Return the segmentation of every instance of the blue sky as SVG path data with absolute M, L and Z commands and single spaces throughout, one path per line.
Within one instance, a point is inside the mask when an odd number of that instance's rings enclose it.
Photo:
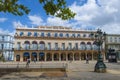
M 119 0 L 85 0 L 65 0 L 67 1 L 67 5 L 71 8 L 70 9 L 76 13 L 78 13 L 77 14 L 74 19 L 68 21 L 64 21 L 60 19 L 46 14 L 40 3 L 39 5 L 39 0 L 19 0 L 19 3 L 21 3 L 25 5 L 26 6 L 31 9 L 31 11 L 28 15 L 20 16 L 15 16 L 9 13 L 6 13 L 0 12 L 0 32 L 6 31 L 12 33 L 15 31 L 15 28 L 17 25 L 25 27 L 24 26 L 30 27 L 33 26 L 41 26 L 45 25 L 50 26 L 64 26 L 76 28 L 85 29 L 95 29 L 100 28 L 107 32 L 107 33 L 111 33 L 120 34 L 120 8 L 119 4 L 120 4 Z

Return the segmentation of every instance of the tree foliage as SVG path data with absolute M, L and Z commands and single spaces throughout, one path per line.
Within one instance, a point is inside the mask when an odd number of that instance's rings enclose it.
M 0 0 L 0 12 L 2 12 L 7 13 L 5 12 L 11 13 L 15 15 L 17 15 L 22 16 L 25 12 L 27 15 L 30 11 L 30 9 L 29 9 L 25 6 L 21 4 L 16 3 L 19 1 L 17 0 Z
M 76 14 L 72 12 L 66 5 L 66 4 L 65 0 L 39 0 L 40 3 L 43 4 L 43 8 L 44 8 L 48 16 L 49 15 L 53 15 L 57 17 L 59 17 L 64 20 L 70 19 L 74 17 L 75 15 Z
M 60 18 L 64 20 L 68 20 L 69 19 L 74 18 L 75 14 L 75 13 L 70 10 L 66 5 L 66 1 L 64 0 L 39 0 L 40 4 L 42 5 L 44 10 L 45 10 L 47 15 L 52 15 Z M 18 4 L 18 0 L 0 0 L 0 12 L 2 12 L 7 13 L 5 12 L 11 13 L 15 15 L 21 16 L 25 14 L 28 14 L 30 11 L 30 9 L 24 5 L 20 4 Z

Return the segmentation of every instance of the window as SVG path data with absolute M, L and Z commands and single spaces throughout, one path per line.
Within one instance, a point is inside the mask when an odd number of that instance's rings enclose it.
M 112 37 L 110 37 L 110 42 L 112 42 Z
M 37 50 L 38 48 L 37 42 L 35 41 L 33 41 L 32 44 L 32 50 Z
M 72 44 L 70 42 L 68 45 L 68 50 L 71 50 L 72 48 Z
M 44 37 L 44 32 L 43 33 L 42 31 L 41 36 Z
M 80 37 L 80 34 L 77 34 L 77 37 Z
M 34 32 L 34 37 L 37 37 L 38 36 L 37 32 Z
M 75 38 L 75 34 L 71 34 L 73 35 L 71 36 Z
M 54 37 L 58 37 L 58 34 L 56 33 L 55 32 Z
M 69 36 L 68 32 L 66 35 L 67 39 Z
M 58 50 L 58 43 L 55 43 L 55 50 Z
M 63 33 L 60 33 L 60 37 L 63 37 Z
M 4 44 L 1 44 L 1 48 L 3 51 L 4 47 Z
M 20 32 L 20 36 L 23 36 L 24 33 L 22 32 Z
M 115 37 L 114 40 L 114 42 L 118 43 L 117 42 L 117 37 Z
M 83 34 L 83 37 L 86 37 L 86 34 Z
M 31 32 L 28 32 L 28 36 L 31 36 Z
M 62 50 L 65 50 L 65 43 L 62 43 Z
M 46 49 L 45 48 L 45 44 L 42 40 L 39 45 L 39 49 L 42 50 Z
M 47 36 L 50 37 L 51 35 L 52 34 L 48 33 Z
M 19 51 L 21 47 L 20 46 L 21 43 L 19 42 L 17 42 L 17 48 Z
M 2 36 L 2 41 L 4 41 L 4 36 Z
M 51 43 L 48 43 L 48 50 L 51 50 Z
M 92 37 L 90 33 L 88 37 L 90 37 L 88 38 Z
M 78 43 L 75 43 L 75 49 L 78 50 Z

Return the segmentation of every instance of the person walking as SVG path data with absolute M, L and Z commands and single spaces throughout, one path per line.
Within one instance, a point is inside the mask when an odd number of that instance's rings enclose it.
M 36 58 L 34 58 L 34 63 L 36 63 Z
M 26 68 L 29 68 L 30 60 L 30 58 L 27 59 Z
M 89 64 L 89 59 L 90 58 L 86 57 L 86 64 Z

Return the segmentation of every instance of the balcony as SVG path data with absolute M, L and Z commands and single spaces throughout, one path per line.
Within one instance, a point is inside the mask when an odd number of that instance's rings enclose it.
M 40 49 L 39 47 L 35 49 L 31 48 L 24 48 L 20 47 L 22 48 L 15 48 L 15 50 L 26 50 L 30 51 L 28 50 L 32 51 L 37 50 L 38 51 L 42 50 L 41 51 L 45 50 L 43 51 L 92 51 L 90 50 L 96 51 L 97 49 L 95 48 L 91 49 L 93 48 L 88 49 L 84 48 L 85 49 L 81 48 L 75 48 L 77 47 L 69 48 L 70 47 L 64 48 L 58 48 L 60 47 L 56 48 L 50 48 L 44 47 L 46 48 Z
M 21 38 L 24 39 L 26 38 L 31 39 L 35 38 L 36 39 L 50 39 L 48 40 L 53 39 L 63 39 L 61 40 L 65 39 L 78 40 L 91 40 L 91 38 L 87 37 L 76 37 L 78 36 L 74 37 L 73 36 L 65 37 L 67 36 L 60 37 L 48 36 L 36 36 L 38 37 L 33 36 L 29 36 L 25 35 L 26 36 L 13 36 L 18 39 L 20 38 L 21 40 Z

